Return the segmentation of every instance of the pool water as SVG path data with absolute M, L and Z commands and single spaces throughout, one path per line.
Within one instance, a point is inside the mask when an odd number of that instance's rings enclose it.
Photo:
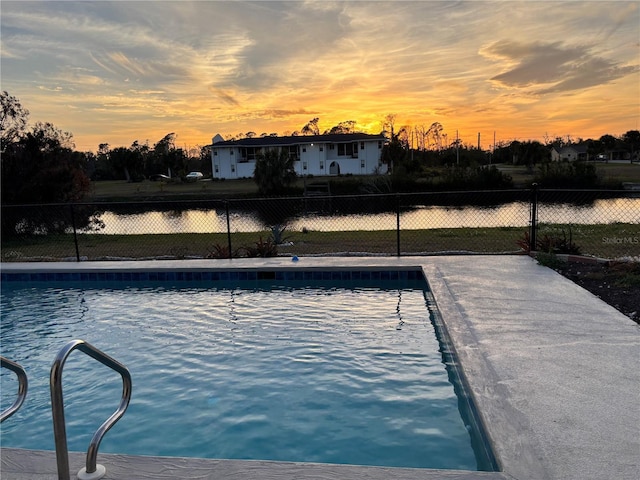
M 125 416 L 104 437 L 99 452 L 148 455 L 271 460 L 473 470 L 482 469 L 484 463 L 475 456 L 469 427 L 463 420 L 426 303 L 425 288 L 326 287 L 217 288 L 193 283 L 176 287 L 149 284 L 132 287 L 96 285 L 35 286 L 3 285 L 1 309 L 2 355 L 23 365 L 30 380 L 27 398 L 21 410 L 1 425 L 1 446 L 54 450 L 49 391 L 49 370 L 56 353 L 70 340 L 82 338 L 129 367 L 133 380 L 133 396 Z M 77 350 L 70 356 L 64 368 L 63 382 L 69 451 L 85 451 L 94 431 L 117 407 L 121 393 L 121 377 Z M 1 369 L 2 409 L 12 404 L 17 387 L 14 373 Z

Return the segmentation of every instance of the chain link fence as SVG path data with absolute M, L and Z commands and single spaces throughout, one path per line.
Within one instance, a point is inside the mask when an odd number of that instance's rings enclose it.
M 315 195 L 305 197 L 184 201 L 38 205 L 2 205 L 2 262 L 29 261 L 210 258 L 329 255 L 378 255 L 393 256 L 451 254 L 516 254 L 536 250 L 587 255 L 605 258 L 640 258 L 640 191 L 515 190 L 343 196 Z

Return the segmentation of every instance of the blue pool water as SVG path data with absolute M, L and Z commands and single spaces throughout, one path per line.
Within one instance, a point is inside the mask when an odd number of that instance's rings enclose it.
M 71 339 L 82 338 L 127 365 L 133 377 L 133 397 L 128 411 L 101 443 L 100 452 L 213 458 L 254 459 L 473 470 L 487 468 L 487 461 L 472 448 L 471 422 L 463 419 L 427 306 L 425 282 L 384 283 L 385 288 L 363 285 L 273 286 L 265 288 L 212 285 L 201 282 L 161 283 L 12 283 L 3 283 L 1 309 L 2 355 L 24 365 L 29 377 L 29 392 L 23 409 L 1 425 L 1 446 L 54 450 L 49 389 L 49 370 L 56 353 Z M 68 358 L 63 377 L 69 450 L 85 452 L 93 432 L 115 410 L 121 395 L 121 377 L 80 352 L 75 352 Z M 2 409 L 13 403 L 16 388 L 15 375 L 2 368 Z

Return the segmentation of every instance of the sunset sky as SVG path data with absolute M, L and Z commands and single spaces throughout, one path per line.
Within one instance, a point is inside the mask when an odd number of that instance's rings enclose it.
M 316 116 L 322 131 L 349 119 L 367 133 L 380 133 L 385 115 L 396 114 L 396 125 L 426 126 L 439 121 L 452 141 L 457 133 L 464 143 L 476 145 L 479 132 L 483 148 L 492 148 L 494 131 L 498 142 L 561 136 L 597 138 L 607 133 L 617 136 L 640 127 L 640 2 L 528 1 L 461 2 L 443 1 L 291 1 L 279 2 L 165 1 L 16 2 L 1 0 L 1 86 L 30 110 L 30 122 L 43 121 L 73 134 L 77 150 L 95 152 L 100 142 L 115 147 L 147 142 L 152 146 L 168 133 L 175 132 L 177 146 L 190 148 L 209 144 L 216 133 L 226 135 L 246 132 L 287 134 L 299 129 Z

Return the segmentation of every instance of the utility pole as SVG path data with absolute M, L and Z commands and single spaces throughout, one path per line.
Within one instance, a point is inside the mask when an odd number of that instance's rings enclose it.
M 459 164 L 459 141 L 458 130 L 456 130 L 456 160 L 458 166 Z
M 495 153 L 496 143 L 496 133 L 494 130 L 493 135 L 493 146 L 492 153 L 490 157 L 490 166 L 491 164 L 492 158 Z

